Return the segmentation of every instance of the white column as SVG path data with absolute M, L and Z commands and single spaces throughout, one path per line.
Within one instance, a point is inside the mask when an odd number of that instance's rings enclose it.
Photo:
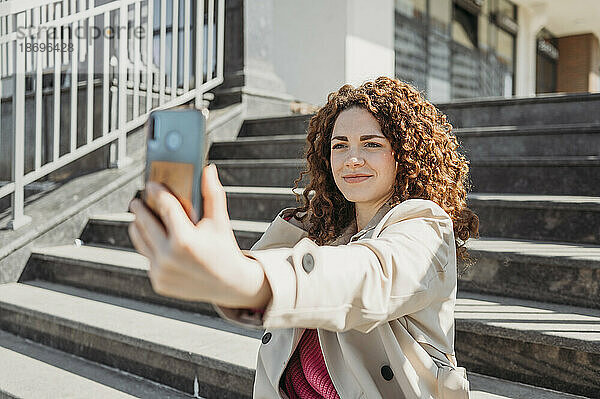
M 547 21 L 546 8 L 545 3 L 531 8 L 519 6 L 518 11 L 519 31 L 517 37 L 516 71 L 516 96 L 534 96 L 536 89 L 536 62 L 537 46 L 536 37 L 539 31 L 543 28 Z
M 372 80 L 380 76 L 394 77 L 394 64 L 395 60 L 394 41 L 395 15 L 395 4 L 393 0 L 371 0 L 367 6 L 363 0 L 347 0 L 347 28 L 345 44 L 345 81 L 355 86 L 359 85 L 368 80 Z
M 274 46 L 272 62 L 276 73 L 283 80 L 288 93 L 297 99 L 317 105 L 325 104 L 328 94 L 346 83 L 357 85 L 382 75 L 394 77 L 394 47 L 395 8 L 393 0 L 330 0 L 326 1 L 314 0 L 278 0 L 274 3 Z M 258 25 L 260 20 L 253 24 Z
M 288 93 L 295 98 L 316 105 L 324 104 L 329 93 L 339 88 L 345 81 L 345 49 L 347 4 L 346 0 L 330 0 L 326 1 L 316 0 L 277 0 L 274 4 L 274 42 L 273 63 L 275 72 L 284 82 Z

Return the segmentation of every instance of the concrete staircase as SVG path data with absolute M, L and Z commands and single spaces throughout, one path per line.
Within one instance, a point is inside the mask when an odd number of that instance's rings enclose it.
M 474 192 L 469 196 L 470 206 L 480 215 L 482 238 L 468 244 L 477 263 L 462 273 L 456 313 L 456 351 L 459 362 L 468 369 L 474 398 L 551 398 L 600 397 L 600 198 L 593 180 L 598 174 L 600 123 L 596 110 L 600 109 L 600 96 L 567 96 L 522 103 L 518 100 L 443 105 L 472 161 Z M 134 397 L 153 398 L 251 398 L 256 356 L 264 331 L 240 328 L 216 316 L 209 304 L 175 300 L 154 294 L 146 274 L 149 261 L 134 251 L 126 230 L 133 217 L 130 213 L 96 215 L 90 219 L 76 244 L 34 249 L 19 282 L 0 286 L 0 398 Z M 308 116 L 246 120 L 236 141 L 213 143 L 209 156 L 219 169 L 220 178 L 227 190 L 229 211 L 239 245 L 247 249 L 257 240 L 279 210 L 296 204 L 291 188 L 303 163 L 301 159 Z M 531 159 L 542 159 L 544 165 L 532 167 Z M 489 120 L 478 120 L 484 107 Z M 556 118 L 556 108 L 562 110 L 565 119 Z M 521 110 L 529 117 L 525 120 L 517 119 Z M 564 176 L 580 176 L 580 184 Z M 549 123 L 540 120 L 550 113 Z

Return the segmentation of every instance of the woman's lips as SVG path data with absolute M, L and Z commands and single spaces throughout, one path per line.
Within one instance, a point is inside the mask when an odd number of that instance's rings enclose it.
M 358 176 L 356 177 L 343 177 L 344 180 L 349 183 L 359 183 L 366 180 L 372 176 Z

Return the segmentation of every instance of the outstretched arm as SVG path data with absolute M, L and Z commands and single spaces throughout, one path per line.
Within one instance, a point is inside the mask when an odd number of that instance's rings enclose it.
M 195 226 L 191 221 L 176 198 L 162 185 L 149 181 L 147 185 L 147 207 L 142 201 L 135 199 L 130 204 L 130 209 L 136 216 L 135 221 L 129 225 L 129 235 L 137 251 L 149 259 L 150 267 L 148 274 L 154 290 L 159 294 L 185 300 L 210 302 L 224 306 L 242 308 L 264 308 L 271 299 L 271 289 L 260 264 L 255 260 L 245 256 L 235 240 L 227 210 L 225 191 L 218 178 L 216 167 L 211 165 L 204 168 L 202 179 L 202 191 L 204 207 L 204 217 Z M 161 219 L 155 217 L 150 209 Z

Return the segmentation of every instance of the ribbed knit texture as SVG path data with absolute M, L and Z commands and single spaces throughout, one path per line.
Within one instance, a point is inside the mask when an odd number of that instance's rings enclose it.
M 334 387 L 326 367 L 319 343 L 316 329 L 306 329 L 303 334 L 298 346 L 286 368 L 284 377 L 286 390 L 290 399 L 338 399 L 340 398 Z

